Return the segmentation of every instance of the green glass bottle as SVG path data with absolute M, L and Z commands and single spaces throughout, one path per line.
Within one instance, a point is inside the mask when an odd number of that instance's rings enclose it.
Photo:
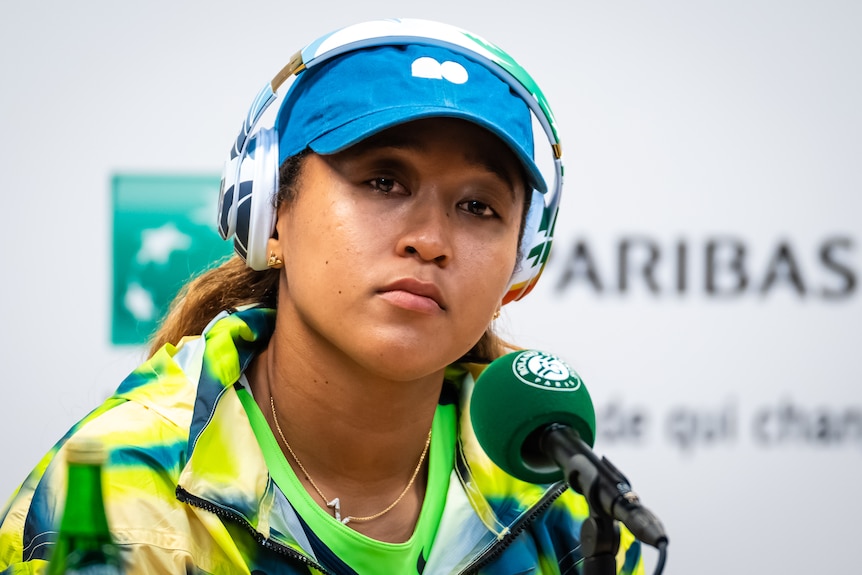
M 105 454 L 102 444 L 96 440 L 73 437 L 66 446 L 66 455 L 68 472 L 67 495 L 57 542 L 53 552 L 48 575 L 121 575 L 123 571 L 120 553 L 110 534 L 104 506 L 101 475 Z

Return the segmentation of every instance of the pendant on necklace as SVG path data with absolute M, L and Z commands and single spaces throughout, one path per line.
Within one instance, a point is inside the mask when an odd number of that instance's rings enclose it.
M 327 507 L 334 509 L 334 515 L 335 519 L 345 525 L 350 521 L 351 517 L 349 515 L 343 519 L 342 518 L 340 510 L 340 499 L 337 497 L 332 500 L 326 503 Z

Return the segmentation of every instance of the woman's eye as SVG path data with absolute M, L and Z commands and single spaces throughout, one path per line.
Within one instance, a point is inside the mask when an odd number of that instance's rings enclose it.
M 464 210 L 472 215 L 483 217 L 494 217 L 498 214 L 487 204 L 477 200 L 469 200 L 460 203 L 459 208 Z
M 389 194 L 395 192 L 398 185 L 397 181 L 391 178 L 382 177 L 378 177 L 369 181 L 370 186 L 375 190 L 385 194 Z

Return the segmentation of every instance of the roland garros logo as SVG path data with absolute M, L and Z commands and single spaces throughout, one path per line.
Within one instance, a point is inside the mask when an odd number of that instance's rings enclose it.
M 564 391 L 577 391 L 582 385 L 580 377 L 564 362 L 555 356 L 534 350 L 528 350 L 517 355 L 512 365 L 513 372 L 518 379 L 524 383 L 537 388 Z

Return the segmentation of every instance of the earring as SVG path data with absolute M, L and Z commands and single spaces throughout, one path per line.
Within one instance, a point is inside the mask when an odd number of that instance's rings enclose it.
M 279 268 L 283 265 L 283 261 L 278 257 L 276 255 L 274 251 L 271 251 L 267 264 L 269 268 Z
M 497 320 L 500 316 L 501 314 L 501 310 L 499 307 L 495 312 L 492 318 L 492 322 L 493 320 Z

